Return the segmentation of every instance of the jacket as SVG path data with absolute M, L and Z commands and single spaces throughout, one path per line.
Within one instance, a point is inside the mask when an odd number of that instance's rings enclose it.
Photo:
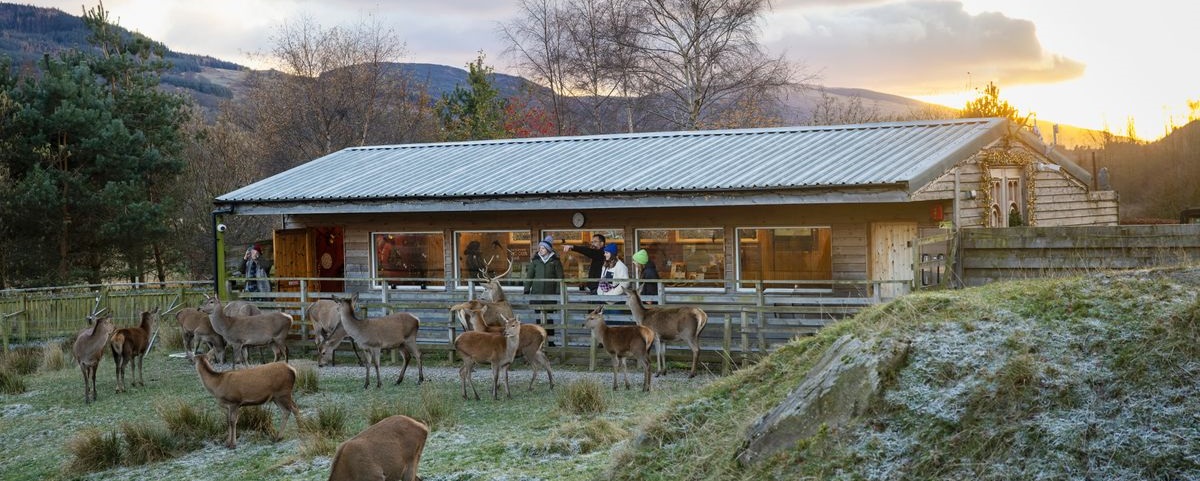
M 606 295 L 620 295 L 625 293 L 625 289 L 628 284 L 629 272 L 627 267 L 621 260 L 617 260 L 612 268 L 604 268 L 601 276 L 604 280 L 600 284 L 597 294 Z
M 524 294 L 558 294 L 558 283 L 550 282 L 532 282 L 527 279 L 563 279 L 563 267 L 561 261 L 556 253 L 553 253 L 544 263 L 540 257 L 534 254 L 526 271 L 526 281 L 524 285 Z
M 583 245 L 572 247 L 571 252 L 576 252 L 592 260 L 588 272 L 588 278 L 595 279 L 600 278 L 603 269 L 603 265 L 605 260 L 604 255 L 604 251 L 600 249 L 594 249 L 589 246 Z M 590 293 L 595 294 L 598 288 L 598 281 L 589 281 L 586 285 Z

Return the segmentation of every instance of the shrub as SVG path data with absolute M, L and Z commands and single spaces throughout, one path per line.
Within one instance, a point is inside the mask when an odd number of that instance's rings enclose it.
M 20 394 L 26 392 L 27 388 L 23 376 L 12 371 L 5 367 L 0 366 L 0 393 L 7 394 Z
M 126 452 L 125 465 L 137 465 L 150 463 L 174 457 L 181 447 L 181 441 L 176 439 L 168 430 L 157 424 L 149 423 L 122 422 L 121 431 L 124 437 L 126 446 Z
M 43 347 L 41 363 L 40 367 L 42 371 L 47 372 L 57 371 L 66 367 L 67 362 L 62 343 L 52 342 Z
M 115 431 L 106 433 L 94 428 L 88 428 L 69 439 L 67 447 L 72 456 L 67 466 L 67 470 L 77 473 L 83 473 L 93 471 L 99 471 L 115 467 L 121 464 L 122 457 L 121 448 L 121 439 Z
M 606 411 L 608 407 L 608 401 L 605 389 L 598 382 L 588 379 L 580 379 L 569 383 L 557 393 L 557 404 L 560 410 L 571 414 L 584 415 L 598 414 Z
M 319 392 L 319 379 L 317 371 L 311 363 L 303 363 L 296 366 L 297 373 L 297 377 L 295 386 L 295 390 L 301 393 L 315 393 Z

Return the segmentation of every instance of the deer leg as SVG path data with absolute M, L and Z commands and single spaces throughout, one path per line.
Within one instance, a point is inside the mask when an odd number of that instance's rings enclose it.
M 123 390 L 122 373 L 122 359 L 120 355 L 115 352 L 113 355 L 114 359 L 114 363 L 116 383 L 115 392 L 120 394 Z
M 631 385 L 628 378 L 628 368 L 627 364 L 628 358 L 627 356 L 621 358 L 621 367 L 624 384 L 626 390 L 631 390 Z
M 506 399 L 512 399 L 509 388 L 509 375 L 511 367 L 511 363 L 504 366 L 505 387 Z
M 182 333 L 185 346 L 185 357 L 190 361 L 188 362 L 193 362 L 194 358 L 195 347 L 198 347 L 199 342 L 194 347 L 193 343 L 195 339 L 195 333 L 186 331 Z
M 227 408 L 227 436 L 226 445 L 228 449 L 232 449 L 236 448 L 237 428 L 238 412 L 239 406 L 235 405 L 229 405 Z
M 83 385 L 85 392 L 85 404 L 89 404 L 91 402 L 90 391 L 88 381 L 88 377 L 87 366 L 83 364 L 79 364 L 79 365 L 83 379 Z
M 423 372 L 423 364 L 422 355 L 416 341 L 415 335 L 410 344 L 410 350 L 412 354 L 415 358 L 418 365 L 419 375 L 418 384 L 424 383 L 425 379 Z
M 352 337 L 350 340 L 352 345 L 352 349 L 360 366 L 363 365 L 364 361 L 360 355 L 359 348 L 358 348 L 355 340 Z
M 409 364 L 410 360 L 411 353 L 409 352 L 408 347 L 405 345 L 399 349 L 401 355 L 403 359 L 403 365 L 397 380 L 395 384 L 400 385 L 402 382 Z
M 382 387 L 380 370 L 381 360 L 381 349 L 372 349 L 371 357 L 373 357 L 372 361 L 374 365 L 377 383 L 376 388 L 379 389 Z
M 659 370 L 657 374 L 659 376 L 665 375 L 667 371 L 667 367 L 665 357 L 665 340 L 659 336 L 660 337 L 656 337 L 655 347 Z
M 145 386 L 144 379 L 144 373 L 143 369 L 144 363 L 144 354 L 135 357 L 134 361 L 136 362 L 138 371 L 138 385 L 143 387 Z
M 493 396 L 493 400 L 498 400 L 498 389 L 499 367 L 499 363 L 492 363 L 493 379 L 493 387 L 492 392 Z
M 613 369 L 613 373 L 612 390 L 616 391 L 618 388 L 617 378 L 618 376 L 618 367 L 620 363 L 619 358 L 614 354 L 612 358 Z
M 364 389 L 368 389 L 369 385 L 370 373 L 373 362 L 371 360 L 371 353 L 368 351 L 364 351 L 365 359 L 366 362 L 363 365 L 365 369 Z
M 640 368 L 642 366 L 644 373 L 643 392 L 651 392 L 651 364 L 648 355 L 644 355 L 638 358 Z
M 696 374 L 696 370 L 700 348 L 698 339 L 698 335 L 694 336 L 690 336 L 685 338 L 692 352 L 692 356 L 691 369 L 689 374 L 689 378 L 694 378 Z
M 546 371 L 549 380 L 549 384 L 550 390 L 554 390 L 554 384 L 552 372 L 550 368 L 550 364 L 545 354 L 540 350 L 536 352 L 536 357 Z

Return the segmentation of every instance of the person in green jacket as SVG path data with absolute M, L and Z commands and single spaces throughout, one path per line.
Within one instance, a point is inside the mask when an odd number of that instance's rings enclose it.
M 553 249 L 553 237 L 547 236 L 537 244 L 537 251 L 531 260 L 526 272 L 526 280 L 524 286 L 524 294 L 531 294 L 546 295 L 559 293 L 559 282 L 535 282 L 534 279 L 562 280 L 563 276 L 563 266 L 559 257 Z M 547 329 L 548 345 L 555 346 L 553 329 Z M 556 302 L 552 300 L 532 300 L 529 304 L 552 304 Z M 546 323 L 553 324 L 548 318 Z M 541 323 L 541 315 L 537 320 Z

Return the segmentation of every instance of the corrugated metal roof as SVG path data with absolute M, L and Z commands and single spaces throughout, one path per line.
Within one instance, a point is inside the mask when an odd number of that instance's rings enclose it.
M 344 149 L 218 197 L 217 203 L 356 201 L 558 195 L 757 191 L 825 187 L 901 185 L 937 174 L 1001 134 L 1004 119 L 963 119 L 831 126 L 649 133 L 361 147 Z

